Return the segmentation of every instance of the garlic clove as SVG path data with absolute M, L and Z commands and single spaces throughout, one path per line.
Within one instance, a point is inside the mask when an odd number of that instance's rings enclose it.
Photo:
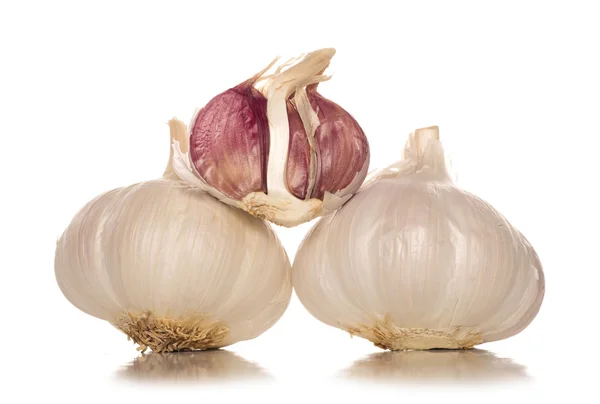
M 197 173 L 212 187 L 233 199 L 239 200 L 251 192 L 267 192 L 266 173 L 269 148 L 269 131 L 266 113 L 267 99 L 252 86 L 253 82 L 245 82 L 215 97 L 203 108 L 199 111 L 192 124 L 190 132 L 190 155 Z
M 290 138 L 288 154 L 288 161 L 286 169 L 286 182 L 290 192 L 297 198 L 303 200 L 307 198 L 311 193 L 314 185 L 316 174 L 316 147 L 314 143 L 314 130 L 310 141 L 305 130 L 304 125 L 294 104 L 288 101 L 287 105 L 290 134 Z
M 309 91 L 309 97 L 314 110 L 318 111 L 318 117 L 320 124 L 315 133 L 318 168 L 316 175 L 316 182 L 311 196 L 322 200 L 325 192 L 333 194 L 342 190 L 350 191 L 354 193 L 357 189 L 348 189 L 349 185 L 353 184 L 356 178 L 364 179 L 363 168 L 369 164 L 369 147 L 364 133 L 356 120 L 347 112 L 338 105 L 322 96 L 315 91 Z

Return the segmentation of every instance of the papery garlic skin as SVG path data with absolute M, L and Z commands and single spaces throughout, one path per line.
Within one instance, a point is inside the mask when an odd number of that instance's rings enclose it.
M 85 206 L 75 217 L 58 241 L 55 259 L 56 277 L 61 290 L 71 303 L 86 313 L 114 324 L 143 348 L 149 347 L 158 352 L 221 347 L 256 337 L 272 326 L 283 314 L 291 298 L 290 264 L 286 254 L 270 226 L 265 222 L 218 201 L 210 195 L 179 180 L 160 179 L 113 190 L 99 196 Z M 172 170 L 168 168 L 165 178 L 172 176 Z
M 303 304 L 318 320 L 370 340 L 380 347 L 395 350 L 443 348 L 468 348 L 481 343 L 503 339 L 519 333 L 533 320 L 541 305 L 544 293 L 544 277 L 539 259 L 529 242 L 495 209 L 477 197 L 456 187 L 446 172 L 443 149 L 438 139 L 437 127 L 419 130 L 412 134 L 405 148 L 404 160 L 374 175 L 356 195 L 338 211 L 320 220 L 306 237 L 295 258 L 292 274 L 294 289 Z
M 189 152 L 175 150 L 182 164 L 174 167 L 178 176 L 201 188 L 222 201 L 280 225 L 291 227 L 332 211 L 343 205 L 358 189 L 366 177 L 369 163 L 369 147 L 365 134 L 354 118 L 339 106 L 316 92 L 317 83 L 330 79 L 323 74 L 335 52 L 333 49 L 321 49 L 283 63 L 270 73 L 275 62 L 246 81 L 216 96 L 195 114 L 189 126 Z

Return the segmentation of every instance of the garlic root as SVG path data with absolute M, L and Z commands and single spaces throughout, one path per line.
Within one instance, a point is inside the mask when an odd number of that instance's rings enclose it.
M 176 319 L 154 316 L 150 311 L 141 314 L 125 313 L 121 315 L 113 322 L 114 326 L 126 334 L 129 340 L 132 340 L 139 345 L 138 350 L 143 352 L 148 348 L 157 353 L 213 349 L 225 346 L 224 340 L 230 330 L 227 326 L 221 323 L 207 321 L 206 316 L 200 315 L 180 320 Z
M 361 325 L 347 328 L 351 336 L 358 336 L 366 339 L 372 342 L 377 347 L 394 351 L 403 350 L 455 349 L 470 349 L 483 342 L 481 334 L 477 331 L 459 327 L 451 327 L 443 329 L 409 328 L 398 327 L 387 318 L 370 326 Z

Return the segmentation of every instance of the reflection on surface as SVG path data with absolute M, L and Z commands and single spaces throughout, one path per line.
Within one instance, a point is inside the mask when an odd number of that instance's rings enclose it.
M 340 375 L 345 378 L 361 378 L 367 380 L 387 382 L 416 382 L 439 381 L 464 382 L 484 382 L 526 380 L 530 379 L 524 366 L 516 363 L 510 359 L 500 358 L 488 351 L 476 349 L 470 350 L 445 350 L 384 352 L 373 354 L 355 362 Z
M 190 382 L 241 381 L 250 379 L 267 381 L 272 378 L 266 371 L 257 365 L 242 358 L 231 352 L 223 350 L 212 350 L 208 351 L 167 353 L 153 353 L 142 355 L 126 365 L 118 371 L 118 378 L 125 380 L 150 381 L 181 381 Z

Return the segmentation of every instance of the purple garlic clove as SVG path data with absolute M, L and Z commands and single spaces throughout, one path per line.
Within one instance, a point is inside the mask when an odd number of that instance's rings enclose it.
M 229 197 L 238 200 L 253 192 L 267 192 L 266 173 L 269 148 L 269 131 L 266 110 L 267 99 L 249 82 L 245 82 L 213 98 L 196 116 L 190 131 L 190 156 L 197 173 L 210 185 Z
M 352 116 L 338 105 L 324 97 L 315 91 L 310 91 L 309 98 L 314 110 L 318 112 L 320 124 L 316 131 L 316 136 L 318 169 L 316 175 L 316 183 L 311 197 L 324 198 L 325 191 L 333 194 L 344 189 L 357 181 L 357 174 L 360 187 L 367 173 L 363 169 L 369 160 L 369 146 L 365 135 L 358 123 Z

